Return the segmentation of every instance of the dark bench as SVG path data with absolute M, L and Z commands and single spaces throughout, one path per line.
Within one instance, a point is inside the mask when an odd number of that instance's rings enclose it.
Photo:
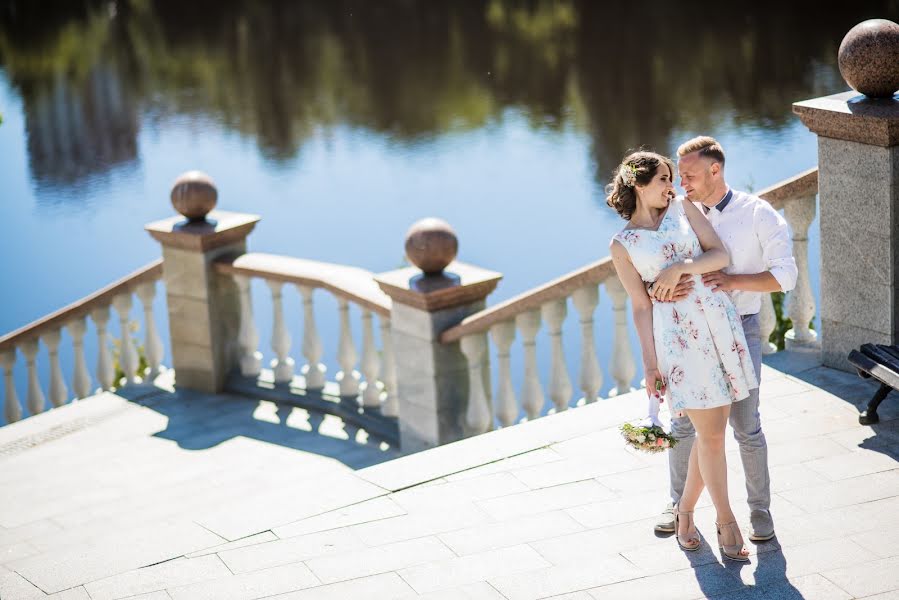
M 899 390 L 899 346 L 893 345 L 886 345 L 864 344 L 858 351 L 852 350 L 848 357 L 849 362 L 855 366 L 859 375 L 864 378 L 873 378 L 880 382 L 880 387 L 869 402 L 866 410 L 859 415 L 859 422 L 863 425 L 871 425 L 879 422 L 877 411 L 879 405 L 893 389 Z

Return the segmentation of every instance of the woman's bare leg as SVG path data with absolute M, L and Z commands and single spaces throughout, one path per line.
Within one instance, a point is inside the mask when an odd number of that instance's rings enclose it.
M 697 455 L 697 463 L 703 481 L 709 492 L 716 510 L 719 523 L 732 522 L 734 518 L 729 502 L 725 453 L 724 449 L 725 439 L 725 430 L 731 406 L 726 406 L 707 409 L 689 409 L 687 413 L 697 432 L 696 442 L 693 447 L 698 446 Z
M 698 446 L 697 463 L 704 483 L 709 492 L 716 510 L 716 523 L 725 524 L 735 521 L 735 517 L 730 506 L 727 482 L 727 472 L 725 452 L 725 430 L 730 411 L 730 405 L 708 409 L 699 409 L 687 410 L 688 415 L 696 430 L 697 434 L 694 446 Z M 727 540 L 726 543 L 736 543 L 738 540 Z
M 698 462 L 698 445 L 694 442 L 689 457 L 688 470 L 683 493 L 677 506 L 677 510 L 683 512 L 692 512 L 704 488 L 704 482 L 700 470 Z M 691 530 L 691 522 L 687 519 L 683 519 L 678 522 L 680 530 L 677 533 L 686 539 Z

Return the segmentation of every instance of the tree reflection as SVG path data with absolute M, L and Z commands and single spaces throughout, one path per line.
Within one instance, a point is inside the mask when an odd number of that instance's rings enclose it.
M 801 2 L 786 5 L 763 0 L 725 11 L 705 3 L 600 3 L 587 0 L 397 0 L 217 1 L 149 0 L 36 2 L 13 0 L 0 5 L 0 64 L 24 100 L 30 164 L 37 181 L 59 185 L 136 160 L 137 137 L 143 117 L 185 116 L 212 120 L 255 140 L 265 158 L 278 163 L 294 159 L 315 131 L 340 125 L 367 128 L 404 144 L 503 120 L 512 108 L 535 127 L 572 128 L 589 132 L 598 181 L 603 182 L 624 151 L 642 144 L 668 152 L 680 141 L 672 136 L 711 130 L 723 121 L 776 131 L 794 122 L 789 107 L 795 100 L 846 89 L 835 67 L 837 46 L 847 30 L 864 18 L 898 18 L 899 3 L 883 0 L 821 12 L 819 3 Z

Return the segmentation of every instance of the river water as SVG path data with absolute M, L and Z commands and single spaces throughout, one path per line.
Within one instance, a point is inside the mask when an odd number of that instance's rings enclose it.
M 623 223 L 605 204 L 603 187 L 626 151 L 642 146 L 670 154 L 684 140 L 700 133 L 716 136 L 728 152 L 727 179 L 734 188 L 757 190 L 816 165 L 816 139 L 791 112 L 791 102 L 847 90 L 835 62 L 844 32 L 868 17 L 899 19 L 899 2 L 872 0 L 822 12 L 819 3 L 744 2 L 739 11 L 705 3 L 640 2 L 625 7 L 586 1 L 421 0 L 265 2 L 218 1 L 20 2 L 0 4 L 0 206 L 3 216 L 0 333 L 8 332 L 84 296 L 161 255 L 158 245 L 142 230 L 145 223 L 173 214 L 168 195 L 175 176 L 191 168 L 206 171 L 217 181 L 221 209 L 262 215 L 249 241 L 250 249 L 386 271 L 404 265 L 403 234 L 417 219 L 435 215 L 454 225 L 460 241 L 459 259 L 505 274 L 490 303 L 506 299 L 608 254 L 608 239 Z M 322 295 L 318 308 L 327 364 L 336 365 L 336 303 Z M 256 281 L 253 294 L 264 351 L 268 348 L 271 320 L 267 288 Z M 596 323 L 600 363 L 606 371 L 610 350 L 608 299 L 603 299 Z M 300 341 L 298 295 L 290 292 L 285 300 L 296 348 Z M 576 382 L 578 350 L 576 318 L 565 346 Z M 818 222 L 811 229 L 812 284 L 818 294 Z M 21 357 L 15 371 L 19 396 L 25 398 L 25 369 Z M 64 341 L 63 366 L 70 373 L 70 344 Z M 607 371 L 603 392 L 613 385 Z

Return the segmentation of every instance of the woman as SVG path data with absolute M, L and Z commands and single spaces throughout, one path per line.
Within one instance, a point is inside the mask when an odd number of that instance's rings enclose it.
M 717 513 L 718 545 L 724 556 L 741 562 L 749 558 L 729 503 L 724 438 L 731 403 L 747 397 L 751 388 L 758 386 L 740 320 L 730 298 L 722 291 L 714 292 L 702 284 L 699 275 L 728 266 L 729 256 L 709 222 L 691 202 L 675 197 L 673 185 L 674 166 L 671 160 L 656 153 L 639 151 L 624 158 L 608 188 L 607 203 L 629 222 L 612 240 L 610 250 L 617 273 L 631 299 L 634 319 L 642 349 L 647 392 L 662 401 L 662 394 L 667 394 L 674 414 L 686 413 L 696 429 L 697 439 L 692 449 L 684 493 L 676 509 L 676 539 L 683 550 L 697 550 L 701 543 L 693 521 L 693 511 L 703 488 L 707 486 Z M 695 276 L 697 280 L 689 296 L 677 302 L 656 302 L 669 299 L 684 272 Z

